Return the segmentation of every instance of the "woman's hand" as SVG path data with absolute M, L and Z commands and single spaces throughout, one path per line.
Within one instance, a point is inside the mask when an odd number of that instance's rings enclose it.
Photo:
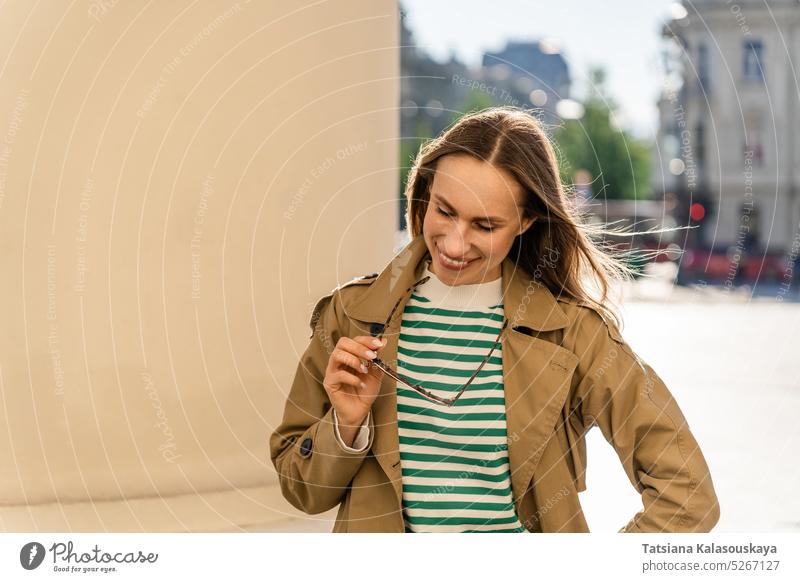
M 345 437 L 345 431 L 350 436 L 354 436 L 357 430 L 364 422 L 379 392 L 384 372 L 370 363 L 377 355 L 377 350 L 385 346 L 386 339 L 379 340 L 371 336 L 357 336 L 353 338 L 340 337 L 329 359 L 323 385 L 336 412 L 342 432 L 342 438 L 349 444 L 353 439 Z M 366 367 L 362 361 L 366 361 Z

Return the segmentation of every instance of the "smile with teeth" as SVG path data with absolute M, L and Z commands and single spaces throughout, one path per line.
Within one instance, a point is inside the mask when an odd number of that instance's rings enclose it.
M 472 259 L 467 261 L 457 261 L 446 256 L 439 250 L 439 256 L 444 263 L 454 267 L 464 267 L 473 262 L 476 259 Z

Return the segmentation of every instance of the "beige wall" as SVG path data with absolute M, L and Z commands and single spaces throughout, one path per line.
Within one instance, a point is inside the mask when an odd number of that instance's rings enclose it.
M 279 519 L 294 512 L 277 493 L 266 439 L 280 417 L 284 395 L 309 336 L 308 319 L 314 299 L 342 281 L 376 269 L 391 256 L 397 219 L 398 25 L 394 1 L 279 2 L 73 2 L 33 3 L 11 0 L 0 13 L 0 193 L 1 270 L 0 418 L 7 427 L 0 435 L 0 527 L 9 530 L 219 530 Z

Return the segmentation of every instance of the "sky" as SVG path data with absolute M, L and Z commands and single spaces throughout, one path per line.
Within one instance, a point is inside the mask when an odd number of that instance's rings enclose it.
M 661 47 L 665 44 L 660 32 L 674 0 L 562 0 L 546 2 L 541 0 L 494 0 L 490 2 L 474 0 L 400 0 L 417 44 L 436 60 L 446 61 L 452 53 L 468 66 L 479 66 L 483 52 L 501 50 L 508 40 L 553 40 L 559 43 L 571 71 L 573 98 L 584 95 L 588 67 L 592 65 L 604 66 L 607 73 L 607 91 L 620 107 L 618 118 L 620 124 L 639 138 L 653 139 L 657 126 L 656 103 L 664 81 L 661 60 Z

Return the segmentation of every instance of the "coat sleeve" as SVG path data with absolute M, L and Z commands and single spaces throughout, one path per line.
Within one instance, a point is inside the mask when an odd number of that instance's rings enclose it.
M 352 446 L 348 446 L 343 440 L 341 436 L 336 411 L 333 411 L 334 427 L 334 432 L 338 443 L 346 450 L 352 452 L 360 452 L 369 448 L 369 423 L 371 412 L 367 416 L 355 437 Z
M 293 506 L 308 514 L 314 514 L 329 510 L 341 502 L 350 483 L 371 448 L 374 431 L 372 415 L 369 415 L 369 445 L 359 452 L 344 448 L 335 434 L 333 410 L 323 384 L 327 363 L 339 337 L 337 318 L 338 292 L 324 297 L 318 302 L 311 319 L 312 333 L 309 345 L 301 357 L 285 405 L 282 422 L 270 436 L 270 455 L 277 472 L 282 493 Z
M 596 311 L 586 308 L 578 328 L 581 341 L 576 344 L 580 361 L 577 372 L 578 384 L 573 394 L 572 407 L 583 420 L 584 430 L 599 426 L 605 438 L 614 448 L 630 481 L 642 496 L 643 510 L 637 513 L 619 532 L 709 532 L 718 521 L 720 512 L 717 497 L 706 461 L 679 406 L 662 380 L 625 342 L 614 324 L 604 321 Z

